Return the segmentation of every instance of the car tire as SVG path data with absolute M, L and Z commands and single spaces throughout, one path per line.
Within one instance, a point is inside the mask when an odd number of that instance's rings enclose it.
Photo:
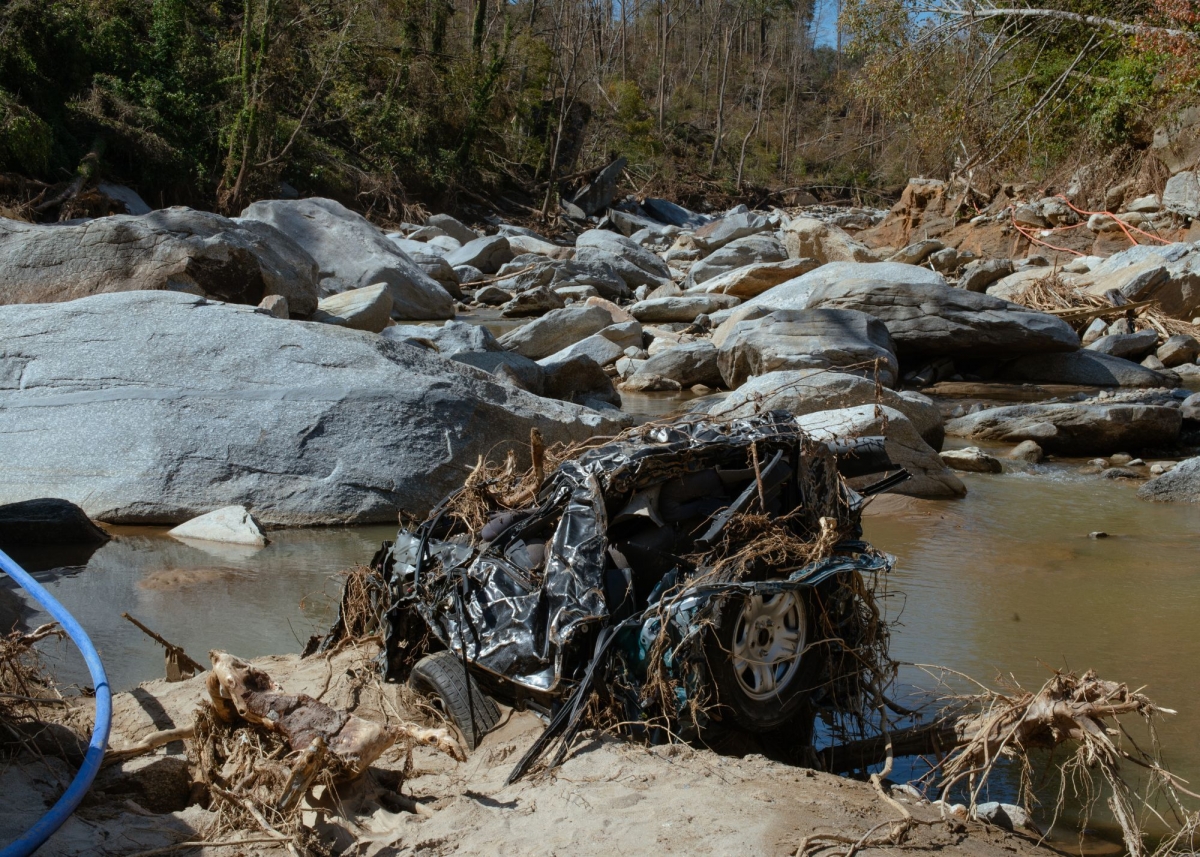
M 460 732 L 469 750 L 474 750 L 487 732 L 494 728 L 501 716 L 496 703 L 481 691 L 474 679 L 466 673 L 462 659 L 453 651 L 443 650 L 424 657 L 415 664 L 410 674 L 409 685 L 414 691 L 426 697 Z M 472 723 L 472 708 L 475 719 Z
M 804 650 L 811 642 L 809 631 L 812 625 L 809 600 L 802 591 L 791 590 L 772 596 L 735 592 L 725 595 L 715 607 L 715 618 L 706 643 L 708 664 L 718 705 L 742 727 L 754 732 L 768 732 L 784 726 L 805 704 L 812 692 L 814 679 L 819 673 L 820 646 Z

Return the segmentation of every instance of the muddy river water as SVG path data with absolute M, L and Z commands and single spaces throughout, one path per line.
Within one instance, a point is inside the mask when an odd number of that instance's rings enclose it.
M 1195 671 L 1200 662 L 1200 509 L 1190 505 L 1151 504 L 1136 499 L 1134 484 L 1078 474 L 1078 464 L 1045 464 L 1016 474 L 964 476 L 970 492 L 964 500 L 903 502 L 866 517 L 866 537 L 898 558 L 889 585 L 888 612 L 901 623 L 894 631 L 892 655 L 903 662 L 945 665 L 987 682 L 1008 674 L 1027 687 L 1040 686 L 1052 668 L 1089 669 L 1140 687 L 1157 702 L 1179 712 L 1159 728 L 1169 767 L 1194 783 L 1200 781 L 1200 688 Z M 324 629 L 335 611 L 339 569 L 368 561 L 380 542 L 395 533 L 391 526 L 273 532 L 270 546 L 254 549 L 178 541 L 153 528 L 115 528 L 115 539 L 97 552 L 83 569 L 38 574 L 85 626 L 101 652 L 116 690 L 163 675 L 162 651 L 119 615 L 126 611 L 203 661 L 210 648 L 223 648 L 244 656 L 298 650 L 309 636 Z M 72 647 L 56 643 L 46 651 L 61 679 L 83 682 L 86 674 Z M 929 686 L 931 680 L 913 667 L 903 669 L 902 682 Z M 1088 537 L 1098 530 L 1108 538 Z

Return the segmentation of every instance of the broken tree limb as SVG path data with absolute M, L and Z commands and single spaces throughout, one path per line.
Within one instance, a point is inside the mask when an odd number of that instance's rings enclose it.
M 120 616 L 127 620 L 165 649 L 166 653 L 166 660 L 167 680 L 172 682 L 184 680 L 206 670 L 204 666 L 190 657 L 181 647 L 173 644 L 124 611 Z
M 112 764 L 147 753 L 173 742 L 193 738 L 195 734 L 194 723 L 187 726 L 157 731 L 146 736 L 136 743 L 120 749 L 111 748 L 105 753 L 104 765 Z

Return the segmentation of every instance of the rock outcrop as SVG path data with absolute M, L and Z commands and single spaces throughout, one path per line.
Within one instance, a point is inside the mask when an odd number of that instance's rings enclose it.
M 1102 455 L 1118 451 L 1168 447 L 1176 442 L 1183 424 L 1179 409 L 1166 406 L 1125 404 L 1046 403 L 994 408 L 951 420 L 945 426 L 948 435 L 973 439 L 1011 443 L 1032 440 L 1048 452 L 1067 456 Z

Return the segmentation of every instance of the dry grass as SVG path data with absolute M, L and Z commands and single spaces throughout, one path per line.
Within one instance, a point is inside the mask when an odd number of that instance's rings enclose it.
M 1153 301 L 1141 302 L 1122 307 L 1114 306 L 1103 297 L 1087 294 L 1069 283 L 1055 270 L 1043 277 L 1035 280 L 1014 298 L 1015 302 L 1032 309 L 1057 315 L 1080 332 L 1095 318 L 1115 319 L 1125 315 L 1131 318 L 1137 330 L 1154 330 L 1164 339 L 1172 335 L 1185 334 L 1200 338 L 1200 326 L 1168 316 L 1156 307 Z

